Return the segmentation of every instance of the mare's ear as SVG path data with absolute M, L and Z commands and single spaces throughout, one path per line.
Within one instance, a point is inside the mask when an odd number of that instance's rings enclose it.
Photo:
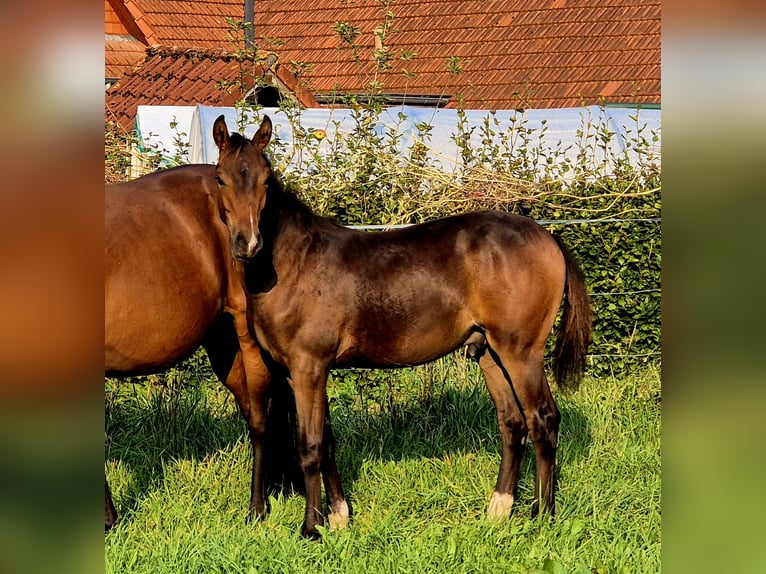
M 272 123 L 268 115 L 264 115 L 263 120 L 258 130 L 253 137 L 252 141 L 254 144 L 261 152 L 265 149 L 269 142 L 272 134 Z
M 229 132 L 226 124 L 224 115 L 220 115 L 214 122 L 213 131 L 213 138 L 219 150 L 222 150 L 229 144 L 230 138 Z

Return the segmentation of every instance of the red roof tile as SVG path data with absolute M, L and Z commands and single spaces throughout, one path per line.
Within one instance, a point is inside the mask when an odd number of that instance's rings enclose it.
M 132 0 L 140 6 L 156 37 L 156 44 L 186 48 L 196 47 L 225 49 L 230 47 L 230 27 L 226 21 L 227 17 L 242 21 L 244 14 L 244 0 Z
M 278 52 L 282 64 L 292 60 L 314 65 L 303 77 L 316 92 L 362 92 L 375 77 L 388 93 L 463 95 L 468 107 L 491 108 L 577 106 L 604 98 L 616 102 L 660 103 L 660 0 L 486 0 L 442 1 L 399 0 L 389 5 L 395 19 L 385 43 L 395 56 L 388 71 L 376 73 L 373 55 L 376 38 L 374 31 L 383 21 L 380 0 L 315 0 L 310 3 L 294 0 L 255 0 L 255 26 L 259 49 Z M 228 18 L 243 20 L 244 0 L 105 0 L 120 17 L 135 20 L 127 29 L 137 40 L 175 47 L 231 50 L 233 46 Z M 359 62 L 354 62 L 351 49 L 342 45 L 333 27 L 338 22 L 347 22 L 358 27 Z M 186 71 L 194 97 L 211 95 L 208 88 L 201 92 L 203 78 L 210 78 L 212 70 L 197 65 Z M 119 45 L 107 45 L 107 69 L 116 72 L 130 68 L 133 64 L 117 61 Z M 458 56 L 464 69 L 460 75 L 451 75 L 446 66 L 447 57 Z M 136 44 L 121 59 L 136 62 Z M 418 55 L 409 62 L 399 58 L 406 50 Z M 180 74 L 181 62 L 177 68 L 164 70 L 165 75 Z M 167 104 L 183 96 L 171 94 L 164 98 Z M 149 56 L 143 66 L 155 66 Z M 416 76 L 405 77 L 404 70 Z
M 396 17 L 386 43 L 397 57 L 406 49 L 419 54 L 414 61 L 392 60 L 392 69 L 377 75 L 387 92 L 420 94 L 461 93 L 469 107 L 508 108 L 519 104 L 513 92 L 528 93 L 527 107 L 566 107 L 595 102 L 602 96 L 611 101 L 660 103 L 660 0 L 509 0 L 493 1 L 467 0 L 460 2 L 400 0 L 389 6 Z M 283 61 L 296 60 L 315 64 L 308 77 L 317 93 L 334 90 L 362 92 L 375 74 L 373 55 L 376 28 L 383 20 L 379 0 L 316 0 L 310 3 L 293 0 L 256 0 L 255 28 L 258 36 L 280 39 L 285 45 L 275 48 Z M 340 20 L 358 27 L 361 64 L 353 63 L 351 50 L 343 47 L 332 26 Z M 450 75 L 444 63 L 449 56 L 459 56 L 464 70 L 458 77 Z M 404 69 L 417 74 L 414 78 L 405 78 Z
M 142 62 L 145 56 L 145 46 L 140 42 L 131 36 L 106 35 L 104 56 L 105 62 L 105 78 L 120 78 L 125 74 L 131 70 L 137 65 Z
M 117 84 L 107 90 L 105 100 L 106 120 L 117 122 L 126 129 L 132 128 L 138 105 L 195 105 L 199 103 L 207 105 L 230 105 L 242 95 L 236 88 L 231 95 L 221 88 L 220 81 L 237 82 L 242 65 L 252 71 L 253 61 L 244 61 L 222 50 L 165 48 L 157 46 L 147 50 L 143 64 L 125 75 Z M 304 105 L 315 108 L 317 104 L 310 94 L 303 89 L 289 68 L 277 63 L 273 68 L 278 81 L 299 98 Z M 254 73 L 263 73 L 263 67 L 257 66 Z

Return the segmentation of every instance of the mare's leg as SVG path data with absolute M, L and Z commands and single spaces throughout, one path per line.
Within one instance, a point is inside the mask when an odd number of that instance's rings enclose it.
M 552 395 L 545 375 L 543 359 L 543 350 L 530 350 L 526 352 L 513 352 L 507 347 L 499 347 L 490 339 L 490 347 L 494 349 L 511 380 L 514 393 L 522 410 L 528 431 L 528 435 L 534 445 L 536 457 L 536 469 L 534 501 L 532 515 L 537 516 L 541 502 L 545 511 L 553 515 L 555 508 L 555 460 L 557 448 L 560 414 Z
M 282 493 L 288 495 L 296 492 L 304 495 L 305 489 L 303 473 L 299 462 L 295 439 L 296 418 L 295 411 L 295 401 L 292 390 L 283 376 L 272 372 L 272 380 L 269 393 L 268 414 L 264 447 L 265 467 L 265 482 L 267 492 L 271 494 Z
M 335 441 L 332 429 L 328 402 L 325 399 L 325 410 L 323 444 L 323 453 L 321 467 L 321 472 L 323 477 L 328 506 L 330 511 L 328 519 L 330 529 L 344 528 L 348 525 L 350 514 L 350 508 L 346 500 L 342 487 L 339 472 L 335 460 Z
M 291 381 L 295 395 L 298 427 L 298 447 L 301 466 L 303 470 L 306 489 L 306 501 L 304 521 L 301 533 L 304 537 L 315 538 L 320 537 L 317 527 L 323 525 L 320 472 L 323 458 L 323 434 L 325 422 L 327 369 L 324 369 L 314 361 L 308 360 L 305 365 L 291 371 Z
M 234 395 L 242 414 L 248 425 L 253 458 L 250 507 L 248 519 L 266 517 L 267 507 L 264 479 L 264 463 L 263 446 L 266 427 L 266 393 L 270 380 L 269 373 L 262 361 L 259 348 L 254 344 L 250 345 L 240 339 L 233 327 L 230 317 L 223 315 L 205 338 L 203 345 L 207 352 L 214 372 L 223 383 Z
M 248 370 L 247 380 L 250 409 L 249 416 L 247 420 L 253 454 L 250 509 L 246 521 L 265 519 L 268 509 L 266 494 L 265 473 L 266 461 L 264 451 L 267 421 L 267 404 L 268 378 L 263 381 L 256 381 Z
M 502 439 L 502 451 L 500 468 L 496 485 L 488 509 L 488 517 L 495 519 L 507 519 L 510 515 L 515 496 L 527 432 L 527 428 L 506 375 L 490 353 L 485 353 L 478 359 L 485 378 L 486 384 L 495 405 Z
M 111 529 L 117 521 L 117 514 L 113 502 L 111 495 L 110 489 L 105 476 L 105 532 Z

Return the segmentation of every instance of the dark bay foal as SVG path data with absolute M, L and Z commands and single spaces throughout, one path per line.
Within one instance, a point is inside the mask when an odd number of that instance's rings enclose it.
M 252 141 L 228 132 L 222 115 L 215 123 L 214 136 L 220 152 L 217 174 L 220 189 L 239 198 L 236 217 L 227 217 L 234 255 L 248 262 L 245 271 L 257 339 L 272 360 L 282 367 L 295 393 L 298 424 L 298 448 L 307 490 L 303 534 L 316 537 L 318 525 L 322 525 L 320 474 L 325 476 L 331 520 L 347 516 L 347 505 L 337 479 L 332 458 L 333 443 L 326 420 L 326 380 L 331 367 L 392 367 L 423 364 L 469 343 L 479 362 L 496 409 L 502 438 L 502 455 L 498 477 L 487 514 L 498 519 L 510 516 L 526 439 L 533 440 L 536 455 L 535 514 L 541 504 L 548 513 L 554 513 L 554 474 L 560 415 L 546 379 L 543 362 L 544 348 L 563 299 L 564 307 L 554 349 L 554 373 L 560 385 L 576 385 L 582 376 L 590 338 L 591 314 L 583 273 L 565 244 L 528 218 L 500 212 L 473 212 L 393 231 L 372 233 L 350 230 L 311 212 L 295 195 L 286 190 L 276 178 L 262 152 L 272 124 L 267 116 Z

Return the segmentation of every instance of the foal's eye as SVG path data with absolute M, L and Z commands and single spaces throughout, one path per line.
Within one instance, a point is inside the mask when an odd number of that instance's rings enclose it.
M 219 186 L 225 186 L 225 183 L 220 176 L 216 176 L 216 180 Z

